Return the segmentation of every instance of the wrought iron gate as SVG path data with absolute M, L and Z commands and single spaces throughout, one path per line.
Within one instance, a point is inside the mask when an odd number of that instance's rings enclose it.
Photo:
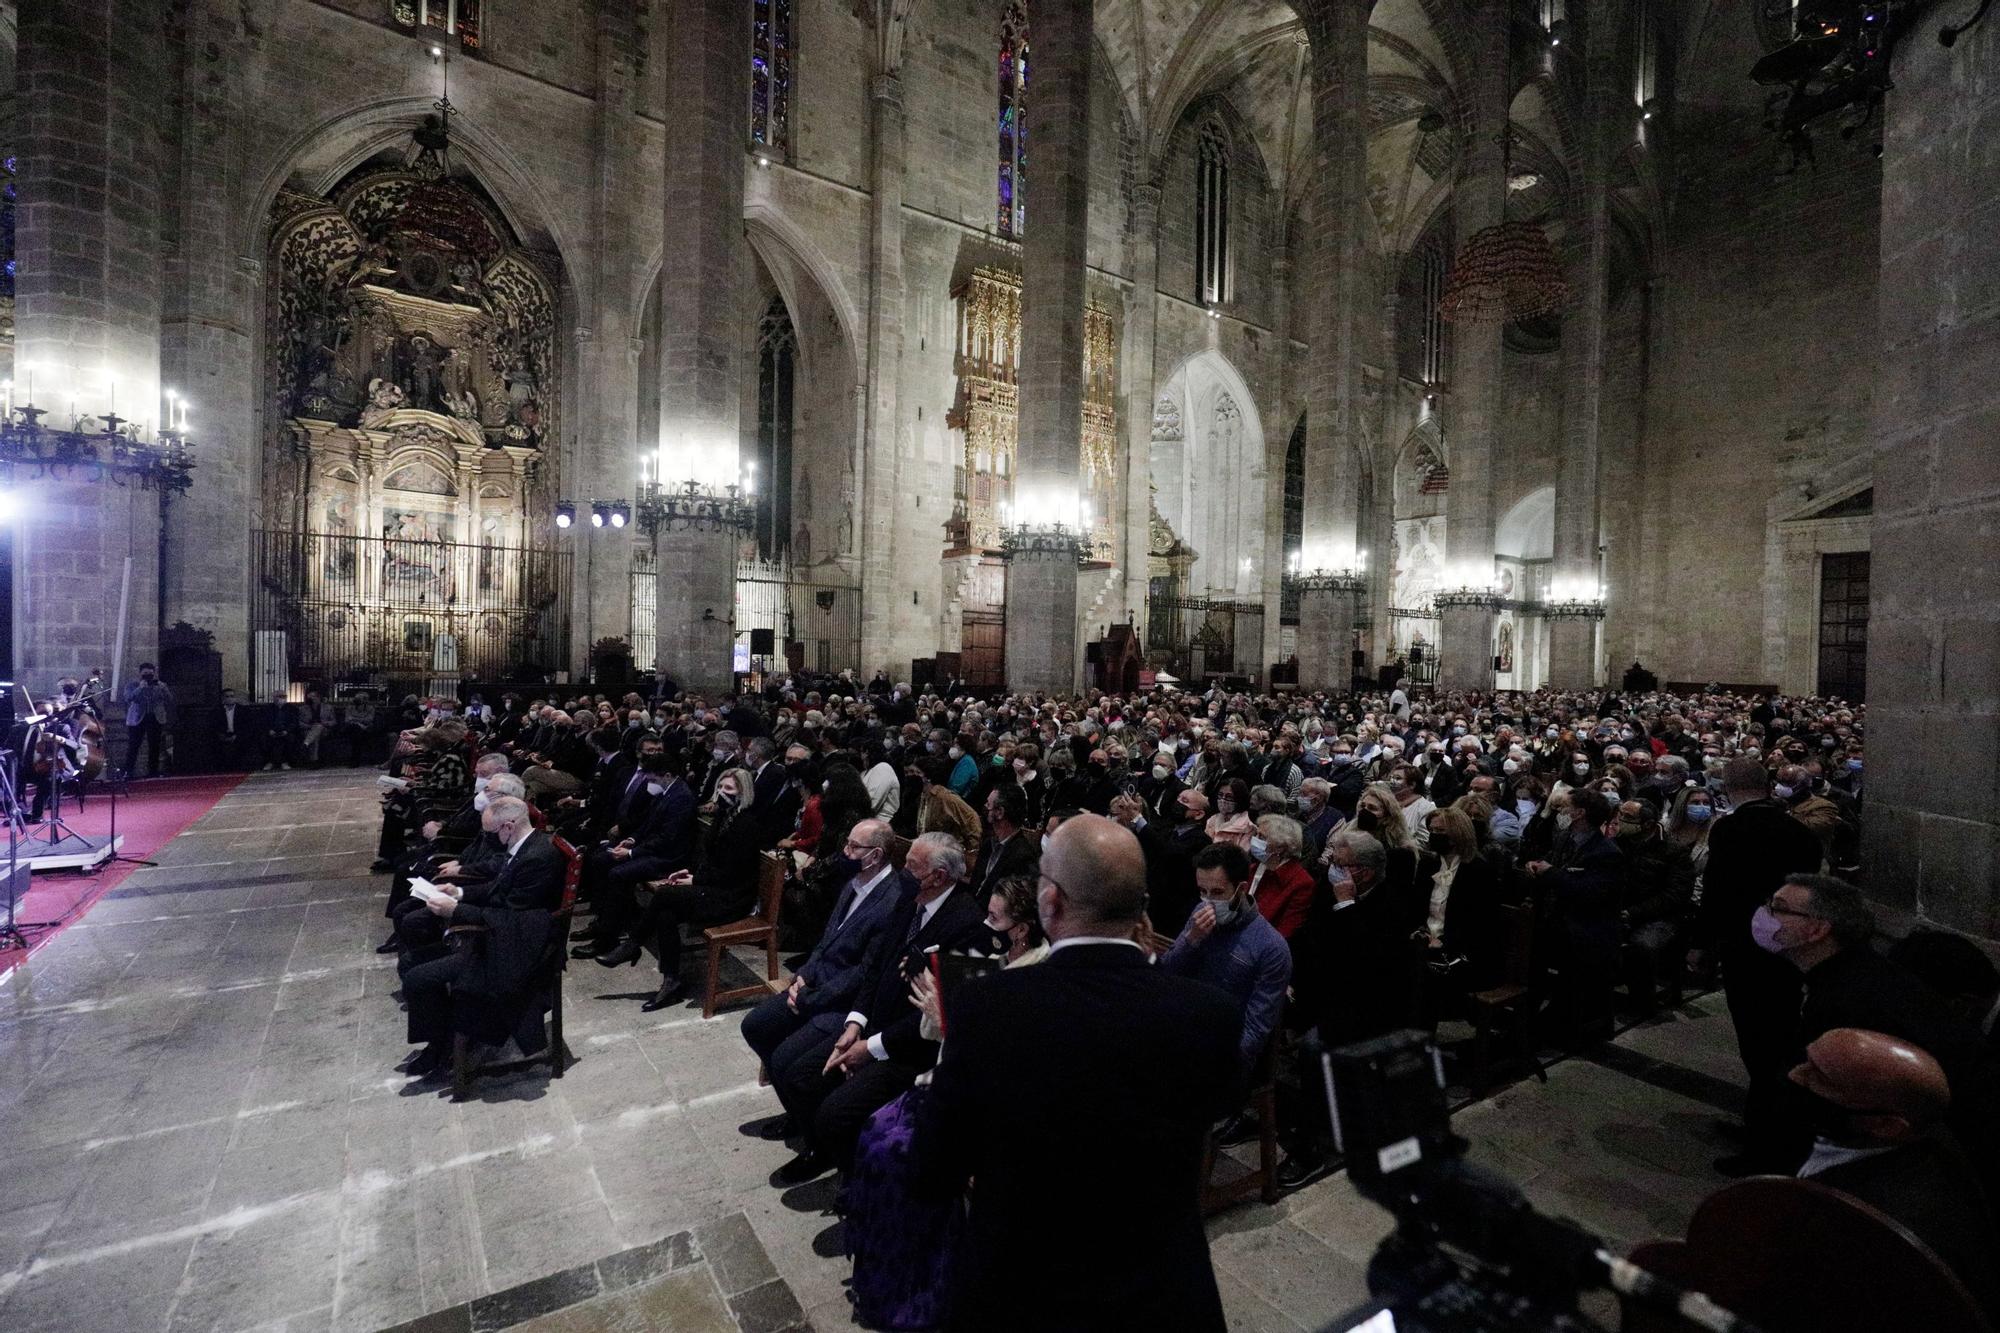
M 461 543 L 260 530 L 252 533 L 253 586 L 251 611 L 253 635 L 282 634 L 288 673 L 293 680 L 333 683 L 384 678 L 526 679 L 567 666 L 570 552 Z M 277 664 L 259 663 L 260 677 Z

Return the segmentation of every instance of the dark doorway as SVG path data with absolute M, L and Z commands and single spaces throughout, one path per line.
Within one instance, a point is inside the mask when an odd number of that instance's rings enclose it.
M 1859 702 L 1866 697 L 1866 650 L 1869 609 L 1870 553 L 1861 552 L 1822 555 L 1817 695 Z

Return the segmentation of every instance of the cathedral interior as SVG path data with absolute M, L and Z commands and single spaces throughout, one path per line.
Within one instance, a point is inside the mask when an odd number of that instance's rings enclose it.
M 184 719 L 218 715 L 223 690 L 256 702 L 649 689 L 662 682 L 711 697 L 796 674 L 1060 696 L 1180 687 L 1294 696 L 1381 680 L 1470 694 L 1657 687 L 1865 702 L 1872 738 L 1863 851 L 1879 910 L 2000 938 L 2000 265 L 2000 22 L 1972 0 L 331 0 L 327 0 L 1 0 L 0 675 L 43 696 L 65 675 L 119 682 L 158 661 Z M 721 1305 L 651 1308 L 658 1327 L 780 1327 L 847 1318 L 799 1220 L 747 1190 L 771 1165 L 733 1127 L 756 1084 L 712 1069 L 713 1024 L 647 1028 L 583 1014 L 577 1039 L 647 1082 L 652 1106 L 602 1122 L 586 1088 L 411 1125 L 341 1066 L 324 1089 L 259 1085 L 252 1111 L 212 1110 L 191 1089 L 173 1123 L 35 1130 L 79 1172 L 199 1124 L 261 1139 L 273 1174 L 321 1093 L 350 1105 L 344 1162 L 311 1185 L 27 1226 L 68 1184 L 0 1206 L 0 1325 L 75 1324 L 74 1276 L 101 1286 L 81 1326 L 381 1328 L 466 1303 L 494 1294 L 675 1235 L 713 1276 Z M 1632 1116 L 1628 1065 L 1678 1059 L 1700 1078 L 1643 1087 L 1693 1118 L 1737 1072 L 1719 996 L 1630 1038 L 1627 1062 L 1578 1060 L 1475 1108 L 1472 1133 L 1609 1236 L 1678 1232 L 1701 1189 L 1672 1142 L 1636 1163 L 1599 1132 Z M 282 1027 L 289 1001 L 341 1011 L 389 984 L 314 954 L 314 927 L 359 920 L 338 884 L 374 797 L 303 773 L 273 789 L 311 809 L 271 842 L 246 789 L 215 808 L 208 852 L 174 852 L 85 930 L 192 957 L 170 904 L 204 874 L 295 875 L 283 925 L 233 938 L 276 989 L 215 1022 Z M 1272 1223 L 1213 1235 L 1232 1327 L 1320 1327 L 1351 1294 L 1382 1226 L 1305 1193 Z M 379 1135 L 369 1170 L 422 1174 L 418 1133 L 443 1133 L 464 1197 L 413 1185 L 396 1213 L 366 1194 L 353 1146 Z M 68 1034 L 105 996 L 61 977 L 8 990 L 0 1025 Z M 612 1177 L 652 1124 L 694 1165 L 670 1199 Z M 1572 1119 L 1586 1143 L 1553 1155 L 1527 1131 L 1537 1116 Z M 220 1254 L 209 1218 L 230 1206 L 257 1245 Z M 480 1155 L 537 1153 L 534 1198 Z M 124 1017 L 109 1042 L 170 1040 L 159 1015 Z

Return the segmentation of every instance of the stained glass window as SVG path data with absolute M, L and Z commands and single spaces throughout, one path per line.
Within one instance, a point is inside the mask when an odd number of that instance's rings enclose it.
M 481 46 L 483 0 L 390 0 L 390 20 L 398 26 L 410 29 L 428 40 L 439 41 L 455 37 L 462 50 L 478 50 Z
M 793 73 L 793 0 L 752 0 L 752 29 L 750 135 L 753 144 L 783 155 L 789 151 L 789 102 Z
M 1200 300 L 1207 305 L 1219 305 L 1229 299 L 1228 264 L 1229 228 L 1229 157 L 1227 141 L 1220 127 L 1212 121 L 1202 127 L 1198 145 L 1196 211 L 1197 276 Z
M 998 186 L 998 224 L 1001 235 L 1016 238 L 1024 234 L 1028 136 L 1026 116 L 1029 52 L 1028 16 L 1025 0 L 1011 0 L 1003 19 L 999 55 L 998 139 L 999 159 Z
M 791 533 L 794 365 L 798 348 L 794 326 L 781 296 L 773 297 L 760 322 L 758 344 L 758 420 L 754 478 L 754 533 L 761 559 L 775 559 L 788 546 Z

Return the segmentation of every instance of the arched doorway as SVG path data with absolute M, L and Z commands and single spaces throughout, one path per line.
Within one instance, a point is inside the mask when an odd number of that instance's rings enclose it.
M 1549 599 L 1553 551 L 1554 487 L 1544 486 L 1526 494 L 1503 514 L 1495 528 L 1496 576 L 1501 595 L 1509 600 L 1496 621 L 1497 688 L 1533 690 L 1545 683 L 1548 671 L 1548 623 L 1537 609 Z

